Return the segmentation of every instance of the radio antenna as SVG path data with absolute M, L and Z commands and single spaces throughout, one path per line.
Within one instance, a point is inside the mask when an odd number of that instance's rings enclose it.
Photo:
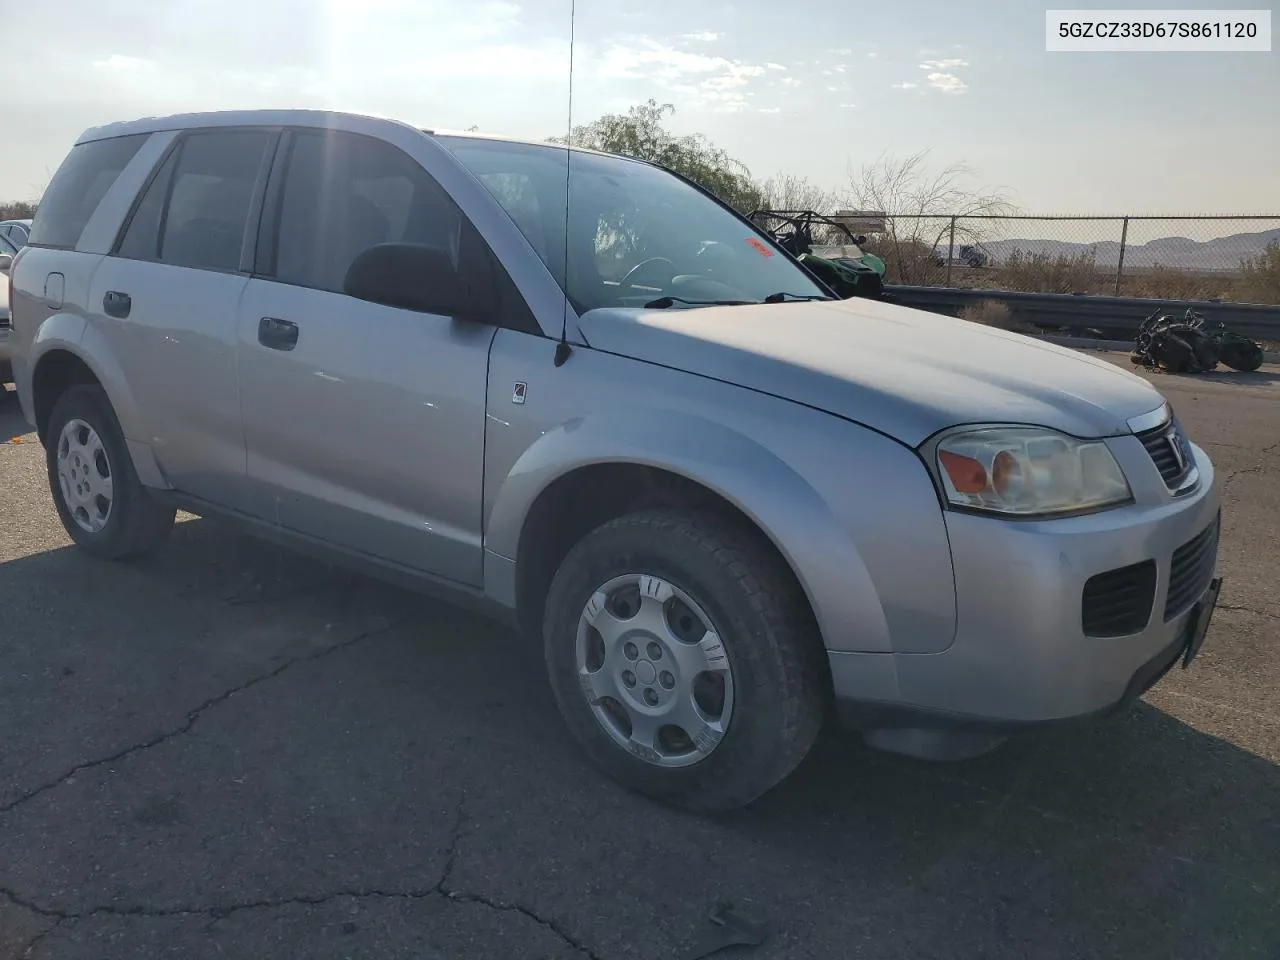
M 561 335 L 555 351 L 554 362 L 555 367 L 563 366 L 570 355 L 571 349 L 567 339 L 567 318 L 569 306 L 569 299 L 567 294 L 570 250 L 569 229 L 570 201 L 569 197 L 573 126 L 573 91 L 574 71 L 573 67 L 575 36 L 576 0 L 570 0 L 571 15 L 570 22 L 568 96 L 568 110 L 566 144 L 566 179 L 564 251 L 563 266 L 564 270 L 565 298 L 563 309 Z

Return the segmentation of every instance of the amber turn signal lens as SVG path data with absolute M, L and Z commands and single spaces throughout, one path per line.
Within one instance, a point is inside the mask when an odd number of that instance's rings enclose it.
M 944 450 L 939 452 L 938 459 L 957 493 L 977 494 L 985 490 L 988 482 L 985 468 L 978 460 Z

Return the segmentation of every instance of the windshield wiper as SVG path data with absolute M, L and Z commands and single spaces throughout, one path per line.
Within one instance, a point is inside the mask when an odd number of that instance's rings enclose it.
M 694 306 L 715 305 L 746 305 L 755 301 L 735 300 L 692 300 L 674 296 L 664 296 L 648 302 L 643 305 L 645 309 L 667 309 L 678 303 Z
M 784 302 L 789 299 L 797 301 L 822 300 L 830 299 L 828 297 L 820 295 L 798 295 L 783 291 L 771 294 L 765 297 L 762 302 L 770 304 Z

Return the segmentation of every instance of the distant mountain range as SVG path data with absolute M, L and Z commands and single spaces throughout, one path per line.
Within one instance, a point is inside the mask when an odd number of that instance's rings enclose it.
M 1203 270 L 1236 270 L 1242 259 L 1262 253 L 1270 242 L 1280 242 L 1280 228 L 1260 232 L 1236 234 L 1199 243 L 1186 237 L 1165 237 L 1142 244 L 1128 243 L 1125 248 L 1125 267 L 1151 267 L 1158 264 L 1169 267 Z M 1120 242 L 1110 240 L 1102 241 L 1095 244 L 1036 239 L 1017 239 L 986 242 L 980 245 L 998 264 L 1017 248 L 1027 253 L 1047 253 L 1053 257 L 1077 255 L 1096 247 L 1097 264 L 1114 267 L 1119 262 Z

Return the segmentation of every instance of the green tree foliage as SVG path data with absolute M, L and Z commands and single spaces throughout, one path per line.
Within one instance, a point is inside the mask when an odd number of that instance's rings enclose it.
M 761 204 L 763 193 L 744 164 L 713 144 L 702 133 L 676 137 L 663 126 L 664 118 L 675 112 L 674 105 L 650 101 L 634 106 L 624 114 L 606 115 L 588 124 L 574 127 L 568 137 L 553 137 L 552 141 L 636 158 L 659 164 L 690 179 L 743 213 L 749 213 Z

